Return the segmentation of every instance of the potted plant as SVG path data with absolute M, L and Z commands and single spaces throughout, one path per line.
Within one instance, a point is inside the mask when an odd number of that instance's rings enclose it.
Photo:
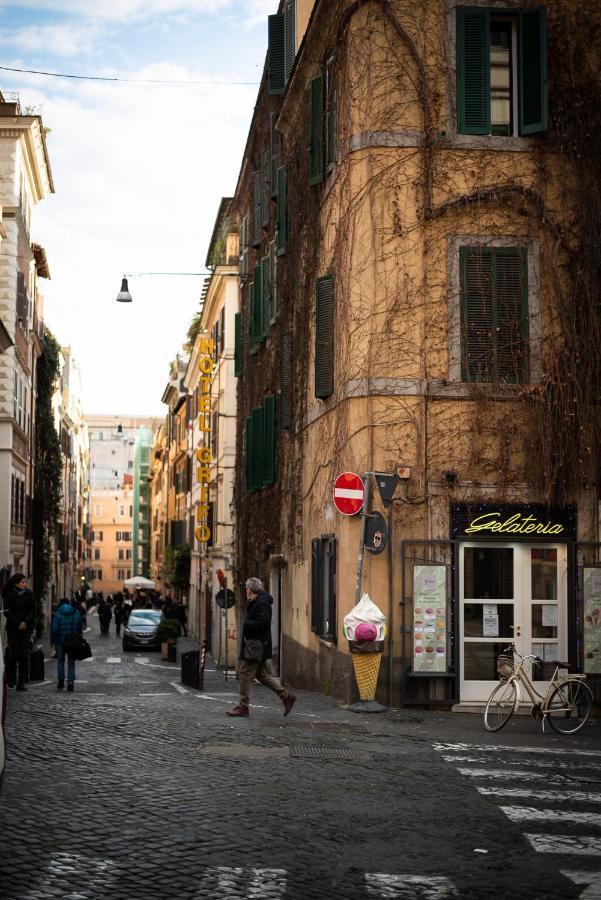
M 174 662 L 176 661 L 176 649 L 177 639 L 180 635 L 180 623 L 173 619 L 164 619 L 161 622 L 157 631 L 157 636 L 161 643 L 161 655 L 162 659 Z

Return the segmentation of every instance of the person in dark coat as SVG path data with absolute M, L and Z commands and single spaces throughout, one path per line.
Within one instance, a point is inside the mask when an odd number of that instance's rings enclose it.
M 25 682 L 27 675 L 27 658 L 34 626 L 35 612 L 35 606 L 33 594 L 27 586 L 26 576 L 21 573 L 16 573 L 7 580 L 2 590 L 4 613 L 6 620 L 7 642 L 8 646 L 7 675 L 9 686 L 16 686 L 17 690 L 26 691 Z
M 67 670 L 67 691 L 74 691 L 76 658 L 71 654 L 66 654 L 64 646 L 65 637 L 72 634 L 81 635 L 83 630 L 82 618 L 77 608 L 64 597 L 60 603 L 51 623 L 51 642 L 55 645 L 57 656 L 57 690 L 63 690 L 65 677 L 65 657 L 67 656 L 68 665 Z
M 121 627 L 125 620 L 126 616 L 124 609 L 123 598 L 118 594 L 116 598 L 113 612 L 115 621 L 116 635 L 120 636 Z
M 98 614 L 100 625 L 101 635 L 108 636 L 109 634 L 109 628 L 112 617 L 112 610 L 108 603 L 103 599 L 101 599 L 98 604 Z
M 187 627 L 187 611 L 184 603 L 179 603 L 177 606 L 177 615 L 183 634 L 186 638 L 188 634 Z
M 227 711 L 227 715 L 233 717 L 249 717 L 250 686 L 255 678 L 262 684 L 274 691 L 283 702 L 285 717 L 289 714 L 297 698 L 288 692 L 277 678 L 273 677 L 271 668 L 272 648 L 271 625 L 273 598 L 263 590 L 262 582 L 258 578 L 252 577 L 246 581 L 247 610 L 245 619 L 243 623 L 239 673 L 240 697 L 239 705 Z M 245 640 L 260 641 L 263 645 L 261 659 L 255 660 L 247 659 L 248 653 L 245 647 Z

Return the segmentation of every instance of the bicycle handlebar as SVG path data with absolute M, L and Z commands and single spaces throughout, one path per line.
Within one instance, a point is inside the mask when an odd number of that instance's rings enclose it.
M 503 650 L 503 653 L 511 651 L 520 658 L 522 662 L 526 660 L 532 660 L 540 665 L 544 665 L 544 661 L 540 657 L 536 655 L 523 655 L 516 649 L 514 645 L 510 645 Z

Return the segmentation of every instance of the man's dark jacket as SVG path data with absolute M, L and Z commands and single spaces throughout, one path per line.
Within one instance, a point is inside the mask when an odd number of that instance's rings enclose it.
M 33 594 L 29 589 L 20 590 L 15 587 L 5 600 L 5 607 L 4 612 L 7 620 L 6 624 L 7 634 L 13 636 L 28 636 L 33 629 L 35 616 L 35 606 Z M 27 631 L 20 631 L 19 626 L 21 622 L 25 622 L 27 626 Z
M 272 647 L 271 626 L 273 598 L 266 591 L 261 591 L 247 606 L 246 616 L 242 628 L 242 640 L 239 659 L 244 660 L 244 639 L 258 639 L 264 643 L 263 661 L 272 659 Z

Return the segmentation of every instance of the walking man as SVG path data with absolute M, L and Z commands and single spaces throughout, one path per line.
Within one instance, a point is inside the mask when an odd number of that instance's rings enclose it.
M 9 651 L 7 673 L 9 686 L 15 686 L 18 691 L 26 691 L 25 682 L 27 676 L 29 647 L 34 626 L 35 606 L 33 594 L 28 588 L 25 575 L 21 573 L 16 573 L 9 578 L 2 591 L 6 621 L 7 639 Z
M 240 700 L 239 705 L 226 712 L 229 717 L 249 717 L 250 685 L 255 678 L 262 684 L 274 691 L 283 702 L 285 717 L 289 714 L 296 700 L 272 674 L 271 666 L 272 650 L 271 625 L 273 598 L 263 590 L 262 582 L 257 577 L 251 577 L 246 582 L 247 611 L 243 625 L 239 672 Z

